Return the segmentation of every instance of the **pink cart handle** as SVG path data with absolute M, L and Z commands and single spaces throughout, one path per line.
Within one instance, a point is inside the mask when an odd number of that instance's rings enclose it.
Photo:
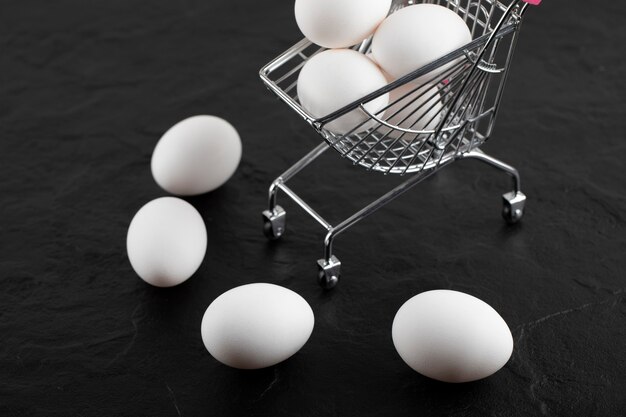
M 539 5 L 541 2 L 541 0 L 522 0 L 525 2 L 532 5 Z

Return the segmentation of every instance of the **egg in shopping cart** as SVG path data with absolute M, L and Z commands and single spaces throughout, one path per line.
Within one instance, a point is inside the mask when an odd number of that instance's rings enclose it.
M 207 115 L 200 115 L 185 119 L 172 127 L 164 134 L 157 144 L 152 155 L 151 167 L 153 176 L 158 185 L 165 190 L 176 195 L 186 196 L 202 194 L 213 190 L 224 184 L 235 172 L 241 159 L 242 147 L 240 138 L 235 128 L 227 121 L 219 117 Z
M 321 46 L 329 48 L 342 48 L 354 45 L 369 37 L 388 14 L 392 0 L 296 0 L 294 9 L 296 21 L 300 29 L 307 39 Z
M 397 79 L 463 46 L 472 40 L 472 36 L 468 26 L 463 19 L 453 11 L 443 6 L 432 4 L 416 4 L 401 9 L 392 14 L 383 21 L 377 29 L 372 39 L 372 54 L 374 59 L 388 74 Z M 444 72 L 454 66 L 453 62 L 445 65 L 432 72 L 421 77 L 417 82 L 426 81 Z
M 335 49 L 324 51 L 313 56 L 305 64 L 301 70 L 298 78 L 297 91 L 300 104 L 315 118 L 323 117 L 385 86 L 387 81 L 385 76 L 378 66 L 364 55 L 353 50 L 347 49 Z M 373 126 L 375 122 L 364 112 L 357 108 L 328 123 L 325 128 L 337 134 L 356 133 L 364 131 Z M 376 114 L 388 104 L 389 94 L 383 94 L 363 105 L 371 114 Z
M 201 335 L 205 347 L 214 358 L 228 366 L 241 369 L 257 369 L 272 366 L 289 358 L 302 348 L 311 335 L 314 324 L 314 316 L 311 308 L 304 298 L 293 291 L 277 285 L 265 283 L 253 283 L 234 288 L 217 297 L 208 307 L 203 317 L 201 325 Z
M 433 131 L 437 128 L 442 116 L 440 116 L 443 108 L 442 99 L 437 86 L 429 84 L 422 86 L 418 86 L 413 83 L 406 83 L 396 88 L 391 91 L 389 100 L 390 106 L 385 112 L 385 121 L 394 126 L 413 131 Z M 384 127 L 378 130 L 384 133 L 388 132 L 388 137 L 395 138 L 401 137 L 404 141 L 412 141 L 427 138 L 428 134 L 409 133 Z
M 491 375 L 504 366 L 512 354 L 513 344 L 512 334 L 506 323 L 494 309 L 482 300 L 467 294 L 450 290 L 433 290 L 416 295 L 403 304 L 394 318 L 392 329 L 392 337 L 395 348 L 403 360 L 413 369 L 423 375 L 440 381 L 457 383 L 478 380 Z
M 207 246 L 207 234 L 205 225 L 201 216 L 193 206 L 184 200 L 174 197 L 162 197 L 145 204 L 135 215 L 130 224 L 127 235 L 127 251 L 130 262 L 136 273 L 146 282 L 157 287 L 172 287 L 185 281 L 193 275 L 201 264 L 204 258 Z

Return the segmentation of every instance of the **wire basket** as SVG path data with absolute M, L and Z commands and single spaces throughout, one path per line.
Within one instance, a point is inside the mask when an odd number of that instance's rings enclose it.
M 327 229 L 324 258 L 318 261 L 320 283 L 326 288 L 334 287 L 339 279 L 340 262 L 331 252 L 334 237 L 449 163 L 462 158 L 475 158 L 501 169 L 513 176 L 514 190 L 504 195 L 504 218 L 513 224 L 522 218 L 525 196 L 521 193 L 518 170 L 483 153 L 479 148 L 491 135 L 508 74 L 523 16 L 529 4 L 538 4 L 540 0 L 514 0 L 509 4 L 494 0 L 456 0 L 422 1 L 393 1 L 390 14 L 405 6 L 420 3 L 433 3 L 447 7 L 462 17 L 470 29 L 473 41 L 361 98 L 325 116 L 316 118 L 301 105 L 297 95 L 297 82 L 300 71 L 310 58 L 325 50 L 305 39 L 296 44 L 261 69 L 260 76 L 266 86 L 317 131 L 326 140 L 275 180 L 270 188 L 269 209 L 263 212 L 266 236 L 276 239 L 285 231 L 285 212 L 276 202 L 278 190 L 282 190 Z M 412 174 L 410 179 L 336 226 L 332 226 L 286 185 L 287 181 L 329 148 L 332 148 L 357 165 L 386 174 Z M 354 112 L 360 115 L 358 124 L 338 132 L 331 123 Z M 385 107 L 370 112 L 367 105 L 387 93 L 391 98 Z M 364 54 L 370 53 L 371 42 L 370 38 L 351 48 Z

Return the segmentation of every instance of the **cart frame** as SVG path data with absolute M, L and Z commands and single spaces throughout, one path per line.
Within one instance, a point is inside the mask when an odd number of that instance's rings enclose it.
M 286 231 L 286 211 L 276 203 L 279 190 L 289 197 L 326 230 L 324 241 L 324 256 L 317 261 L 319 284 L 326 289 L 335 287 L 341 276 L 341 263 L 332 251 L 335 238 L 360 221 L 456 160 L 473 159 L 484 163 L 508 174 L 512 179 L 512 190 L 503 195 L 502 217 L 510 224 L 516 223 L 523 217 L 526 197 L 521 190 L 520 175 L 515 168 L 483 152 L 479 148 L 491 135 L 499 108 L 523 16 L 529 4 L 538 4 L 538 0 L 514 0 L 507 7 L 498 0 L 473 0 L 403 1 L 393 0 L 392 12 L 402 7 L 417 3 L 431 3 L 442 4 L 460 13 L 464 11 L 466 20 L 474 33 L 482 11 L 483 34 L 461 48 L 324 117 L 315 118 L 301 106 L 292 91 L 296 84 L 288 79 L 294 76 L 308 58 L 303 51 L 314 46 L 305 38 L 262 68 L 260 75 L 266 86 L 314 128 L 325 140 L 276 178 L 269 187 L 268 208 L 263 211 L 264 233 L 270 239 L 279 239 Z M 289 181 L 330 148 L 334 148 L 353 162 L 368 169 L 385 173 L 411 174 L 407 180 L 334 226 L 327 221 L 287 185 Z M 457 86 L 442 112 L 443 117 L 435 130 L 415 130 L 390 123 L 380 115 L 384 112 L 372 113 L 364 105 L 378 97 L 428 74 L 445 65 L 455 65 L 463 70 L 463 77 L 458 77 Z M 338 134 L 325 128 L 328 123 L 352 111 L 366 112 L 370 120 L 377 122 L 377 128 L 366 134 Z M 426 138 L 405 143 L 397 138 L 390 140 L 387 134 L 372 133 L 379 128 L 394 130 L 400 135 L 412 135 L 416 138 Z M 493 105 L 486 104 L 487 90 L 493 74 L 501 77 L 492 94 Z M 509 42 L 503 65 L 495 63 L 499 43 L 504 43 L 505 38 Z M 301 63 L 277 79 L 272 78 L 275 72 L 292 63 L 293 59 L 302 59 Z M 364 53 L 369 50 L 371 38 L 353 48 Z M 501 14 L 491 26 L 488 20 L 497 9 Z M 392 142 L 383 150 L 373 150 L 386 140 Z M 394 152 L 394 158 L 387 157 L 394 146 L 402 149 Z M 370 147 L 361 152 L 364 143 L 371 143 Z M 286 89 L 281 82 L 292 82 Z M 476 11 L 472 20 L 471 8 Z M 482 133 L 477 126 L 482 123 Z M 445 84 L 450 80 L 441 78 Z M 385 164 L 385 157 L 391 162 Z

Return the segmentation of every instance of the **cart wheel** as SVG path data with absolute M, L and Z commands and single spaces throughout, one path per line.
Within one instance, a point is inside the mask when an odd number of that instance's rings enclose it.
M 318 282 L 320 286 L 326 290 L 330 290 L 336 286 L 340 278 L 340 272 L 341 262 L 334 256 L 332 256 L 329 262 L 326 262 L 324 258 L 317 261 L 318 267 Z
M 263 231 L 266 237 L 272 240 L 276 240 L 280 238 L 285 231 L 286 227 L 286 214 L 285 210 L 281 207 L 277 205 L 273 210 L 267 210 L 263 211 L 262 215 L 263 219 Z
M 526 197 L 522 192 L 510 192 L 503 195 L 503 209 L 502 214 L 505 220 L 510 224 L 514 224 L 520 221 L 523 216 Z

